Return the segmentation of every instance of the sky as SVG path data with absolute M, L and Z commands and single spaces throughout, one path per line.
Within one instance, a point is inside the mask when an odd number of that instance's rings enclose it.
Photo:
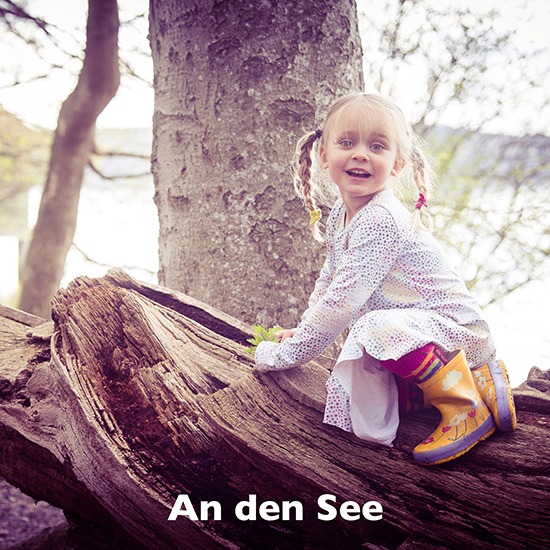
M 0 57 L 2 66 L 0 72 L 0 104 L 31 126 L 39 126 L 51 129 L 55 128 L 60 104 L 74 88 L 81 62 L 79 58 L 67 63 L 66 58 L 50 47 L 45 48 L 43 54 L 46 62 L 41 62 L 39 58 L 17 41 L 7 45 L 5 40 L 0 40 Z M 134 78 L 124 77 L 116 96 L 100 116 L 97 127 L 109 128 L 132 127 L 150 127 L 152 123 L 153 105 L 152 70 L 148 40 L 147 16 L 132 25 L 124 24 L 139 14 L 148 14 L 148 0 L 119 0 L 121 26 L 119 34 L 119 44 L 125 58 L 130 59 L 134 68 L 147 83 Z M 59 44 L 74 55 L 81 56 L 78 45 L 84 42 L 87 11 L 87 0 L 29 0 L 27 9 L 34 15 L 43 18 L 55 26 L 52 33 Z M 33 76 L 49 73 L 49 77 L 12 88 L 8 87 L 11 81 L 10 68 L 12 74 L 18 74 L 24 82 Z M 128 51 L 139 49 L 149 55 L 128 55 Z M 49 62 L 63 64 L 62 68 L 51 70 Z
M 43 54 L 48 63 L 42 63 L 18 44 L 8 44 L 0 39 L 0 104 L 18 116 L 28 125 L 54 128 L 60 104 L 74 87 L 80 64 L 78 58 L 69 64 L 48 47 Z M 550 311 L 550 298 L 544 283 L 532 286 L 529 293 L 516 293 L 505 299 L 496 307 L 490 307 L 487 312 L 499 350 L 517 367 L 514 372 L 514 383 L 518 383 L 525 378 L 527 368 L 535 364 L 550 366 L 550 343 L 545 325 L 540 321 L 539 311 Z M 498 9 L 504 16 L 501 24 L 508 28 L 516 28 L 520 47 L 529 50 L 549 46 L 550 4 L 547 0 L 530 0 L 528 10 L 523 0 L 461 0 L 461 6 L 483 10 Z M 97 125 L 101 128 L 151 127 L 153 108 L 153 92 L 151 84 L 125 77 L 116 97 L 101 115 Z M 73 37 L 83 39 L 87 2 L 83 0 L 28 0 L 28 10 L 53 22 L 58 28 L 52 32 L 61 45 L 77 56 L 80 54 Z M 143 18 L 137 26 L 121 25 L 120 43 L 123 50 L 135 49 L 148 51 L 147 19 Z M 148 0 L 119 0 L 123 22 L 147 11 Z M 152 79 L 152 62 L 148 55 L 131 56 L 136 71 L 149 83 Z M 358 10 L 372 17 L 382 17 L 383 0 L 357 0 Z M 17 73 L 23 79 L 50 72 L 49 78 L 12 88 L 8 86 Z M 0 265 L 0 285 L 13 284 L 14 273 L 4 276 Z M 48 62 L 63 63 L 63 69 L 50 71 Z M 77 262 L 75 276 L 90 267 Z M 90 248 L 95 238 L 83 235 L 81 228 L 80 242 L 90 241 Z M 156 256 L 155 237 L 150 244 L 150 256 Z M 152 228 L 155 214 L 152 209 L 147 215 Z M 451 0 L 432 0 L 439 5 L 451 4 Z M 17 255 L 17 246 L 12 242 L 10 246 Z M 523 317 L 518 329 L 518 311 Z M 104 208 L 104 203 L 89 208 Z M 111 231 L 118 234 L 123 232 L 118 228 Z M 149 263 L 154 264 L 157 258 L 151 257 Z M 67 74 L 68 67 L 73 74 Z
M 375 29 L 396 19 L 399 2 L 390 0 L 387 8 L 378 10 L 373 8 L 386 4 L 384 0 L 358 0 L 359 19 L 365 54 L 365 71 L 367 88 L 372 81 L 377 86 L 379 73 L 383 73 L 385 82 L 380 91 L 392 96 L 413 123 L 426 113 L 426 100 L 431 74 L 442 75 L 435 96 L 438 114 L 426 120 L 428 124 L 478 128 L 478 122 L 487 116 L 493 107 L 500 105 L 500 114 L 483 125 L 483 130 L 490 133 L 505 133 L 515 135 L 525 133 L 550 133 L 550 109 L 545 99 L 550 96 L 549 40 L 547 30 L 550 20 L 550 2 L 538 0 L 486 0 L 451 2 L 447 0 L 425 0 L 418 5 L 412 0 L 403 3 L 404 12 L 410 14 L 401 25 L 400 43 L 407 41 L 413 52 L 401 63 L 398 56 L 388 64 L 386 52 L 378 45 L 387 42 Z M 493 43 L 496 35 L 513 34 L 511 41 L 489 51 L 486 56 L 463 54 L 462 21 L 458 21 L 453 14 L 457 11 L 468 12 L 469 8 L 471 15 L 463 18 L 465 25 L 472 25 L 477 15 L 482 23 L 474 22 L 477 28 L 484 28 L 484 35 L 476 48 L 484 49 L 485 44 Z M 458 82 L 463 74 L 467 75 L 465 89 L 469 90 L 466 98 L 453 102 L 453 85 Z M 458 61 L 455 68 L 451 69 L 447 42 L 449 37 L 454 37 Z M 431 22 L 423 5 L 429 5 L 440 15 Z M 460 67 L 462 58 L 472 67 L 463 73 Z M 521 61 L 514 48 L 525 55 L 529 61 Z M 543 57 L 535 54 L 536 50 L 545 50 Z M 420 52 L 414 53 L 417 40 L 420 45 Z M 431 23 L 435 26 L 436 32 L 430 32 Z M 436 72 L 441 65 L 441 74 Z
M 78 60 L 68 64 L 48 48 L 45 58 L 63 64 L 63 70 L 53 70 L 50 78 L 9 89 L 10 77 L 5 75 L 11 71 L 18 71 L 23 79 L 48 72 L 48 65 L 40 62 L 17 43 L 12 50 L 0 39 L 0 57 L 2 65 L 0 72 L 0 104 L 18 116 L 28 124 L 54 129 L 60 104 L 72 90 L 80 64 Z M 461 0 L 461 7 L 469 7 L 482 13 L 494 8 L 502 14 L 501 25 L 505 30 L 516 29 L 517 41 L 523 49 L 529 51 L 535 48 L 549 47 L 550 7 L 548 0 L 529 0 L 526 7 L 526 0 Z M 153 111 L 153 86 L 125 77 L 118 94 L 98 119 L 98 127 L 150 127 Z M 28 8 L 32 13 L 43 17 L 59 28 L 52 31 L 61 44 L 78 54 L 73 37 L 83 40 L 87 6 L 87 0 L 29 0 Z M 144 17 L 136 27 L 122 24 L 119 42 L 124 50 L 138 49 L 148 52 L 147 21 Z M 135 15 L 148 12 L 148 0 L 119 0 L 122 22 L 132 19 Z M 357 0 L 358 12 L 374 19 L 385 17 L 385 0 Z M 152 63 L 150 57 L 132 55 L 132 62 L 137 71 L 148 81 L 152 82 Z M 436 6 L 455 5 L 455 0 L 431 0 Z M 66 67 L 72 70 L 72 75 L 67 74 Z M 547 84 L 550 91 L 550 80 Z

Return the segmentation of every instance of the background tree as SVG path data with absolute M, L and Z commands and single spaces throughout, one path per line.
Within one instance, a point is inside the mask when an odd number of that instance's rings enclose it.
M 453 168 L 443 177 L 440 192 L 442 200 L 438 210 L 437 223 L 456 265 L 460 265 L 461 272 L 469 286 L 483 305 L 493 304 L 518 289 L 533 281 L 545 280 L 549 274 L 550 229 L 550 167 L 547 160 L 550 153 L 550 138 L 539 135 L 518 137 L 481 134 L 467 138 L 457 152 Z
M 321 247 L 313 241 L 308 229 L 309 217 L 294 194 L 289 166 L 296 140 L 303 132 L 313 130 L 333 96 L 363 88 L 361 51 L 355 2 L 297 0 L 293 3 L 248 1 L 184 3 L 171 0 L 150 2 L 150 36 L 155 72 L 155 99 L 153 167 L 160 224 L 160 283 L 185 292 L 248 322 L 292 324 L 298 320 L 321 264 Z
M 115 94 L 119 84 L 120 77 L 118 59 L 118 8 L 115 0 L 89 0 L 89 6 L 85 57 L 77 85 L 62 106 L 53 142 L 49 170 L 36 224 L 23 269 L 20 308 L 45 317 L 49 316 L 51 298 L 60 285 L 67 253 L 72 243 L 75 229 L 78 204 L 84 169 L 92 152 L 96 119 Z

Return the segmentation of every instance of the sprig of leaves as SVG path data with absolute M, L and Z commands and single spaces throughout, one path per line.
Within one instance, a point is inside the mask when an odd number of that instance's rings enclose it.
M 279 343 L 279 340 L 276 333 L 284 329 L 280 326 L 275 326 L 268 329 L 265 328 L 260 325 L 253 325 L 252 330 L 254 337 L 247 340 L 252 346 L 246 350 L 248 354 L 253 356 L 259 343 L 263 341 L 269 341 Z

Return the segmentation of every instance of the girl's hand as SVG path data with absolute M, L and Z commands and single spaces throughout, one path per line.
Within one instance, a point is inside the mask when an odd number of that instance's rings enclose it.
M 256 325 L 252 327 L 252 331 L 254 336 L 253 338 L 247 340 L 252 346 L 246 350 L 248 354 L 254 356 L 257 347 L 262 341 L 267 341 L 275 343 L 279 343 L 278 333 L 284 330 L 279 326 L 272 327 L 267 329 L 260 325 Z
M 275 333 L 281 343 L 285 341 L 286 339 L 291 338 L 293 337 L 296 331 L 296 329 L 284 329 L 286 330 L 281 330 Z

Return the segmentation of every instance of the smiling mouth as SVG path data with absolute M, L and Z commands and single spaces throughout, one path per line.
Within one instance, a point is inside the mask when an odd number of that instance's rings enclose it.
M 371 174 L 363 170 L 356 170 L 352 169 L 346 171 L 347 174 L 353 177 L 357 177 L 366 179 L 372 176 L 371 175 Z

